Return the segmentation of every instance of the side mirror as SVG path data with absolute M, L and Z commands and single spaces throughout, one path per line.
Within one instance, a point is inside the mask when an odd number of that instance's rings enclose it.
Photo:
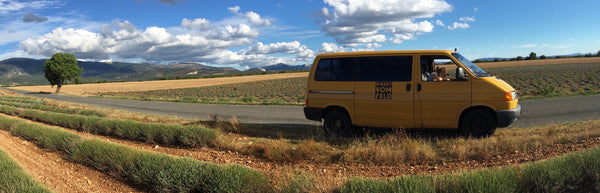
M 456 70 L 456 80 L 462 81 L 467 80 L 468 80 L 468 75 L 467 75 L 462 67 L 458 67 Z

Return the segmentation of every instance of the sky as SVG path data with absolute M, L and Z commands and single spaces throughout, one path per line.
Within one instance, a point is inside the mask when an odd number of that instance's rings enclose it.
M 479 58 L 528 56 L 530 52 L 546 56 L 579 53 L 597 53 L 600 49 L 600 28 L 598 24 L 600 1 L 596 0 L 567 1 L 563 0 L 402 0 L 175 0 L 0 0 L 0 60 L 16 57 L 47 58 L 58 52 L 72 53 L 80 60 L 93 61 L 103 61 L 146 62 L 164 64 L 193 62 L 214 66 L 244 69 L 282 63 L 293 65 L 308 64 L 320 53 L 372 50 L 427 50 L 431 49 L 452 50 L 456 47 L 463 56 L 473 60 Z

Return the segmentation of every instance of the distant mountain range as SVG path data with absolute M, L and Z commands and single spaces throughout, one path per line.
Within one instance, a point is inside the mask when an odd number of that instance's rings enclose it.
M 242 71 L 229 67 L 214 67 L 196 63 L 181 63 L 164 65 L 160 64 L 142 63 L 110 62 L 96 62 L 78 61 L 78 65 L 83 69 L 82 78 L 84 82 L 123 81 L 137 81 L 161 79 L 161 77 L 184 77 L 189 78 L 205 76 L 209 76 L 244 73 L 246 71 Z M 45 60 L 41 60 L 26 58 L 12 58 L 0 61 L 0 85 L 5 86 L 32 85 L 40 85 L 49 84 L 44 76 L 43 67 Z M 247 72 L 264 71 L 303 70 L 309 69 L 311 65 L 300 65 L 296 66 L 279 63 L 280 64 L 271 65 L 247 70 Z
M 266 66 L 258 68 L 253 68 L 246 70 L 249 71 L 275 71 L 294 70 L 309 70 L 311 66 L 310 64 L 300 65 L 287 65 L 289 64 L 278 63 L 278 64 Z

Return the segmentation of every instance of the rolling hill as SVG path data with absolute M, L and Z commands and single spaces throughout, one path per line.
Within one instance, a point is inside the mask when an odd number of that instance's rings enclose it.
M 82 78 L 84 82 L 130 81 L 151 80 L 159 79 L 162 77 L 182 77 L 189 78 L 200 77 L 204 75 L 217 75 L 242 73 L 242 71 L 229 67 L 214 67 L 196 63 L 181 63 L 165 65 L 146 63 L 105 62 L 98 62 L 78 61 L 78 65 L 83 69 Z M 5 86 L 36 85 L 43 85 L 48 83 L 44 76 L 43 67 L 45 60 L 41 59 L 19 58 L 12 58 L 0 61 L 0 85 Z M 280 63 L 275 65 L 265 66 L 260 71 L 300 70 L 310 68 L 303 65 L 295 66 Z

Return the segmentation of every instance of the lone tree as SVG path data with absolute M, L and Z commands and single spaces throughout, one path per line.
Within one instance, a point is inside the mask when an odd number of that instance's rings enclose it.
M 533 52 L 532 51 L 529 55 L 528 59 L 530 60 L 534 60 L 538 59 L 537 56 L 537 54 Z
M 80 74 L 82 73 L 82 69 L 77 65 L 77 60 L 72 54 L 62 53 L 55 53 L 49 60 L 45 61 L 44 66 L 45 77 L 49 81 L 52 86 L 57 85 L 56 93 L 58 93 L 66 80 L 70 81 L 74 80 L 77 82 L 81 79 Z

